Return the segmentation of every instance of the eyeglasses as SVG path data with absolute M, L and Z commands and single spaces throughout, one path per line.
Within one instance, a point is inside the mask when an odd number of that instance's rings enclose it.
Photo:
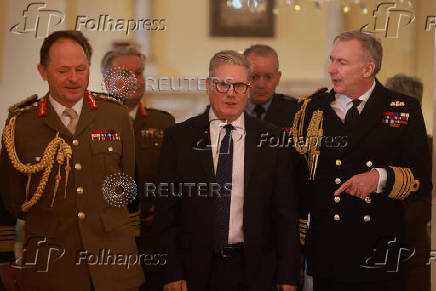
M 250 83 L 241 83 L 243 82 L 235 83 L 230 83 L 222 81 L 222 82 L 215 81 L 214 83 L 216 90 L 220 93 L 226 93 L 231 89 L 229 88 L 233 87 L 234 92 L 238 94 L 245 94 L 247 91 L 250 85 Z

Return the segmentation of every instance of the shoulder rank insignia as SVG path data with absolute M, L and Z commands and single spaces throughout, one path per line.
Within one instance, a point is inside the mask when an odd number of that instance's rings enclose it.
M 91 92 L 91 93 L 95 98 L 103 100 L 111 101 L 121 105 L 124 105 L 123 101 L 121 98 L 114 95 L 105 93 Z
M 36 102 L 38 97 L 37 94 L 33 94 L 35 95 L 30 96 L 23 100 L 9 107 L 9 113 L 14 113 L 20 111 L 25 111 L 33 106 Z
M 147 112 L 142 103 L 143 102 L 139 102 L 138 104 L 139 110 L 141 115 L 145 117 L 146 115 L 147 117 Z
M 408 120 L 410 115 L 410 113 L 398 112 L 384 112 L 382 122 L 390 125 L 390 127 L 400 127 L 401 124 L 406 125 L 408 124 Z
M 85 90 L 85 94 L 88 100 L 88 102 L 91 110 L 92 109 L 97 109 L 98 107 L 97 103 L 96 103 L 94 94 L 93 94 L 87 90 Z
M 390 104 L 390 106 L 395 107 L 400 107 L 405 106 L 405 103 L 402 101 L 398 101 L 399 100 L 395 101 L 392 101 Z
M 299 103 L 318 94 L 320 94 L 324 93 L 328 91 L 328 89 L 324 87 L 320 87 L 322 88 L 319 88 L 312 93 L 308 95 L 303 96 L 298 98 L 298 101 Z
M 38 115 L 39 117 L 46 116 L 47 114 L 47 98 L 42 98 L 38 103 Z

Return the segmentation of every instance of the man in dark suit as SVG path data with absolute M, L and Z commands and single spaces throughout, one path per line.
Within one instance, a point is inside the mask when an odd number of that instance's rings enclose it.
M 169 129 L 164 138 L 158 176 L 159 180 L 154 227 L 159 238 L 160 252 L 167 254 L 165 290 L 272 290 L 276 287 L 285 290 L 294 290 L 298 277 L 298 263 L 299 257 L 296 212 L 289 147 L 273 147 L 265 140 L 279 137 L 279 129 L 255 118 L 250 117 L 243 112 L 249 93 L 250 64 L 243 55 L 233 51 L 223 51 L 214 55 L 209 64 L 209 77 L 206 82 L 211 108 L 202 115 L 192 118 Z
M 275 93 L 275 89 L 279 83 L 281 76 L 279 69 L 278 53 L 272 48 L 266 45 L 257 44 L 245 49 L 244 54 L 250 62 L 252 66 L 252 76 L 250 82 L 251 86 L 250 91 L 250 97 L 245 108 L 245 112 L 250 115 L 267 121 L 283 129 L 289 129 L 292 125 L 295 113 L 297 109 L 297 102 L 295 98 L 280 94 Z
M 401 280 L 402 263 L 408 260 L 413 254 L 413 247 L 404 243 L 403 222 L 404 205 L 415 199 L 423 199 L 432 192 L 430 158 L 426 140 L 426 131 L 419 103 L 414 98 L 390 91 L 378 82 L 375 77 L 381 66 L 382 56 L 382 46 L 374 37 L 358 31 L 343 32 L 336 37 L 330 57 L 331 63 L 329 70 L 334 89 L 328 93 L 323 89 L 306 99 L 298 112 L 293 132 L 295 140 L 300 141 L 295 144 L 297 152 L 305 156 L 302 160 L 306 170 L 305 187 L 302 191 L 301 223 L 303 232 L 307 212 L 312 215 L 305 245 L 309 271 L 314 276 L 314 291 L 335 290 L 370 290 L 397 291 L 403 288 Z

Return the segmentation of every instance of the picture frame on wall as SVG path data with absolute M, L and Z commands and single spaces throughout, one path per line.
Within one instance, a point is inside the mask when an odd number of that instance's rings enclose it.
M 210 36 L 239 37 L 274 37 L 274 29 L 273 0 L 210 0 Z

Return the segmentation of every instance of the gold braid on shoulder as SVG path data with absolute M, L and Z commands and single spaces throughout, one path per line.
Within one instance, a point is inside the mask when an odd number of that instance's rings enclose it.
M 295 114 L 292 131 L 294 142 L 295 148 L 298 153 L 304 156 L 309 169 L 309 180 L 314 180 L 318 163 L 318 158 L 320 154 L 319 148 L 323 134 L 323 111 L 318 110 L 313 112 L 310 122 L 307 128 L 306 137 L 304 139 L 304 123 L 307 105 L 312 100 L 309 98 L 305 98 L 301 107 L 299 111 Z
M 26 188 L 26 201 L 21 206 L 22 212 L 27 212 L 40 199 L 45 188 L 54 164 L 56 154 L 56 160 L 59 165 L 58 172 L 56 179 L 51 205 L 53 207 L 55 197 L 61 179 L 60 168 L 66 161 L 65 168 L 65 198 L 69 173 L 71 169 L 70 164 L 70 160 L 72 156 L 72 150 L 66 141 L 57 135 L 46 147 L 41 161 L 35 164 L 23 164 L 17 155 L 14 142 L 15 142 L 15 128 L 16 116 L 13 116 L 3 130 L 3 140 L 10 160 L 14 168 L 21 173 L 29 175 Z M 40 182 L 35 192 L 29 200 L 29 190 L 31 175 L 43 171 L 44 171 Z

